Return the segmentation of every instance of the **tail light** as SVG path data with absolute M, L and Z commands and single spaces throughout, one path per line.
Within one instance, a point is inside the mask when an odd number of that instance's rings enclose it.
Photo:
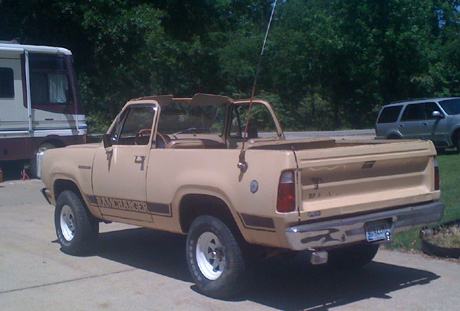
M 435 157 L 434 162 L 434 190 L 440 190 L 440 183 L 439 170 L 438 163 Z
M 283 213 L 295 211 L 296 207 L 295 206 L 295 176 L 294 171 L 290 170 L 289 171 L 285 171 L 281 174 L 278 187 L 277 207 L 277 211 Z

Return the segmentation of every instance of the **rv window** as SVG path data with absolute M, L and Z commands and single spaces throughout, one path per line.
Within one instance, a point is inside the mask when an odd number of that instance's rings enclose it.
M 14 81 L 13 72 L 12 68 L 8 68 L 0 67 L 0 98 L 14 98 Z
M 72 93 L 69 86 L 68 73 L 64 59 L 57 55 L 50 55 L 32 54 L 31 52 L 30 57 L 31 97 L 32 107 L 39 108 L 40 106 L 57 105 L 64 105 L 69 104 L 72 100 Z

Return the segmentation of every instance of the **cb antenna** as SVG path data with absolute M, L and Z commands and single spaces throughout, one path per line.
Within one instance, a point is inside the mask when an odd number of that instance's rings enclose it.
M 260 71 L 261 62 L 265 47 L 269 32 L 274 14 L 277 3 L 277 0 L 275 0 L 272 9 L 269 21 L 267 27 L 262 47 L 259 57 L 258 63 L 257 67 L 253 86 L 251 94 L 249 107 L 248 112 L 243 139 L 241 151 L 239 157 L 238 168 L 243 172 L 247 171 L 248 166 L 245 160 L 245 147 L 248 134 L 247 135 L 248 130 L 249 122 L 256 88 L 258 76 Z

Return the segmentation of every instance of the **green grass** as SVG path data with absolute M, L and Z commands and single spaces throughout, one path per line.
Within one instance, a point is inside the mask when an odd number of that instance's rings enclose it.
M 451 227 L 441 228 L 442 229 L 438 232 L 440 233 L 436 233 L 431 237 L 427 240 L 432 244 L 436 244 L 435 245 L 446 248 L 460 248 L 460 226 L 449 226 Z
M 441 200 L 446 206 L 445 212 L 441 222 L 442 223 L 460 218 L 460 155 L 456 153 L 452 152 L 437 157 L 440 172 L 441 188 Z M 421 250 L 421 242 L 418 236 L 420 230 L 418 229 L 394 235 L 394 243 L 387 245 L 387 248 L 393 249 L 414 250 Z

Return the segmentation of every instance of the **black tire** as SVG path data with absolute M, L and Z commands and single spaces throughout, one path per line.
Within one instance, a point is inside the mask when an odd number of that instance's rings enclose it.
M 236 295 L 244 290 L 244 286 L 247 285 L 252 275 L 243 255 L 242 249 L 229 228 L 220 220 L 214 217 L 205 215 L 199 217 L 194 220 L 191 226 L 187 237 L 186 252 L 188 266 L 194 282 L 202 293 L 208 296 L 216 298 L 228 298 Z
M 66 190 L 61 193 L 58 198 L 55 210 L 55 227 L 58 240 L 61 246 L 61 250 L 67 254 L 76 255 L 83 255 L 87 254 L 93 250 L 96 244 L 99 230 L 99 221 L 93 216 L 90 213 L 84 205 L 80 198 L 72 191 Z
M 389 135 L 387 139 L 392 140 L 396 140 L 401 139 L 401 137 L 395 134 L 390 134 L 392 135 Z
M 343 248 L 335 249 L 329 251 L 328 263 L 335 268 L 342 270 L 351 270 L 359 268 L 371 262 L 377 253 L 379 248 L 379 244 L 358 244 Z
M 455 134 L 454 142 L 453 142 L 459 153 L 460 151 L 460 132 L 457 132 L 456 136 Z

